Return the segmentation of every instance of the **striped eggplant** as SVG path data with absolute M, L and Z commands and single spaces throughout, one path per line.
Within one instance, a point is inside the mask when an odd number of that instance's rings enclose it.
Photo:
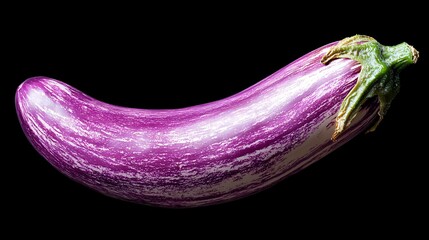
M 77 182 L 106 195 L 126 201 L 160 207 L 179 208 L 213 205 L 245 197 L 267 188 L 317 161 L 365 130 L 373 131 L 386 112 L 399 87 L 398 72 L 406 66 L 417 61 L 418 52 L 406 42 L 395 46 L 383 46 L 370 36 L 356 35 L 323 46 L 303 56 L 252 86 L 236 94 L 221 100 L 180 109 L 140 109 L 117 106 L 99 101 L 60 81 L 46 77 L 32 77 L 23 82 L 17 89 L 15 101 L 19 121 L 26 136 L 37 151 L 59 171 Z

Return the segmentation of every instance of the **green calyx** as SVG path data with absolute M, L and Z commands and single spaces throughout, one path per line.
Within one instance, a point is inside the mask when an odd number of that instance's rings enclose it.
M 390 106 L 392 101 L 398 93 L 400 84 L 399 79 L 399 72 L 405 67 L 416 62 L 419 56 L 419 52 L 405 42 L 394 46 L 383 46 L 371 37 L 362 35 L 355 35 L 344 39 L 334 46 L 322 57 L 321 62 L 326 65 L 331 61 L 338 58 L 349 58 L 358 62 L 361 64 L 361 70 L 356 84 L 344 99 L 342 103 L 336 119 L 336 125 L 335 130 L 332 136 L 332 140 L 336 140 L 348 127 L 366 100 L 377 95 L 380 105 L 378 114 L 380 119 L 367 131 L 374 131 L 382 120 Z

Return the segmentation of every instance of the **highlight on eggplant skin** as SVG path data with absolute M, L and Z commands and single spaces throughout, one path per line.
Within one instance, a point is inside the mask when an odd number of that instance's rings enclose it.
M 326 65 L 321 63 L 322 57 L 339 42 L 334 42 L 314 50 L 250 87 L 230 97 L 209 103 L 178 109 L 138 109 L 112 105 L 95 99 L 59 80 L 41 76 L 27 79 L 17 89 L 15 99 L 18 118 L 24 133 L 36 150 L 56 169 L 73 180 L 105 195 L 134 203 L 171 208 L 187 208 L 219 204 L 248 196 L 267 188 L 319 160 L 357 135 L 367 130 L 378 119 L 379 101 L 375 98 L 370 99 L 360 106 L 349 126 L 335 141 L 331 140 L 335 127 L 336 118 L 342 102 L 357 83 L 362 64 L 347 58 L 337 58 Z

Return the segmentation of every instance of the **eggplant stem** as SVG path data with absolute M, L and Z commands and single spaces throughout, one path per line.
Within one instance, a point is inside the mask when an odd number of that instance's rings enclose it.
M 361 64 L 361 70 L 357 82 L 344 99 L 341 105 L 336 118 L 335 130 L 331 138 L 334 142 L 348 127 L 367 99 L 377 96 L 380 104 L 378 113 L 379 119 L 368 131 L 374 131 L 386 114 L 393 100 L 399 92 L 400 85 L 399 76 L 399 72 L 406 66 L 417 62 L 419 55 L 418 51 L 414 48 L 406 43 L 402 43 L 394 46 L 384 46 L 377 42 L 374 38 L 363 35 L 357 35 L 343 39 L 334 46 L 322 57 L 321 62 L 324 64 L 328 64 L 332 61 L 339 58 L 348 58 L 356 61 Z

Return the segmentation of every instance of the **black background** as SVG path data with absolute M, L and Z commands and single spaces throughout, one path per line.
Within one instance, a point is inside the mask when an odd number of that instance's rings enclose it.
M 155 226 L 164 226 L 166 235 L 172 227 L 184 227 L 171 233 L 180 234 L 195 228 L 215 232 L 236 229 L 237 224 L 244 223 L 248 233 L 257 229 L 287 234 L 297 230 L 292 226 L 299 225 L 310 228 L 325 223 L 328 231 L 346 230 L 353 234 L 376 230 L 380 233 L 404 230 L 409 234 L 421 230 L 427 217 L 427 154 L 427 120 L 425 116 L 427 107 L 427 28 L 417 5 L 411 11 L 402 6 L 392 9 L 382 9 L 374 4 L 366 10 L 358 4 L 343 11 L 330 8 L 311 13 L 304 7 L 243 5 L 238 7 L 228 6 L 182 6 L 188 11 L 179 10 L 179 5 L 165 7 L 100 5 L 94 6 L 17 6 L 4 10 L 12 12 L 2 16 L 2 77 L 1 112 L 7 136 L 2 159 L 2 197 L 10 226 L 27 226 L 48 218 L 47 225 L 57 223 L 67 229 L 92 228 L 95 224 L 126 223 L 128 231 L 137 228 L 148 232 Z M 355 34 L 371 35 L 384 45 L 393 45 L 405 41 L 421 52 L 420 62 L 405 69 L 401 75 L 401 91 L 376 133 L 359 136 L 317 163 L 267 190 L 241 200 L 220 205 L 193 209 L 165 209 L 133 204 L 109 198 L 73 182 L 55 170 L 32 148 L 19 126 L 14 107 L 14 94 L 17 86 L 28 77 L 43 75 L 61 80 L 100 100 L 118 105 L 142 108 L 178 108 L 221 99 L 246 88 L 313 49 Z

